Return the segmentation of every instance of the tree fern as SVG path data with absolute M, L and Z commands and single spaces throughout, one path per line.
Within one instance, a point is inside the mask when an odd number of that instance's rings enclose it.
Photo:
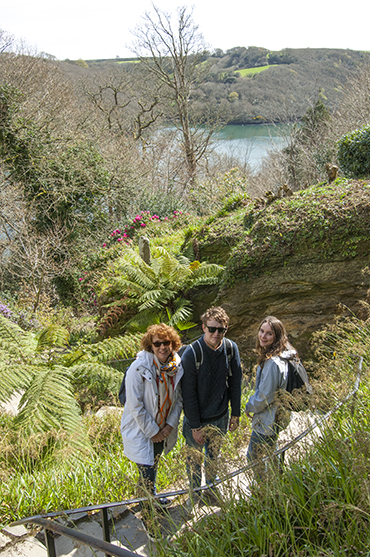
M 34 376 L 30 384 L 26 390 L 20 402 L 21 409 L 16 419 L 16 423 L 27 433 L 33 433 L 37 431 L 46 431 L 50 429 L 64 429 L 70 433 L 76 431 L 82 427 L 80 411 L 73 394 L 71 386 L 71 370 L 61 366 L 38 365 L 34 367 Z
M 113 306 L 115 298 L 121 299 L 125 295 L 131 308 L 137 308 L 137 314 L 123 324 L 124 330 L 144 330 L 150 323 L 163 321 L 181 330 L 191 325 L 192 309 L 191 301 L 187 298 L 189 290 L 197 286 L 217 284 L 224 267 L 213 264 L 195 262 L 191 263 L 186 257 L 182 256 L 176 258 L 163 247 L 159 247 L 153 250 L 151 265 L 146 264 L 137 253 L 130 250 L 126 250 L 125 256 L 118 259 L 108 272 L 101 285 L 101 294 L 110 298 L 106 306 Z
M 74 446 L 80 449 L 87 446 L 87 438 L 85 434 L 80 409 L 74 396 L 73 385 L 78 377 L 90 375 L 90 381 L 96 381 L 99 373 L 103 375 L 103 380 L 117 382 L 119 373 L 107 364 L 113 359 L 126 359 L 135 355 L 139 347 L 140 335 L 128 335 L 95 343 L 81 345 L 73 348 L 68 346 L 69 334 L 67 330 L 57 326 L 51 326 L 43 330 L 38 336 L 33 333 L 26 332 L 0 315 L 0 377 L 1 383 L 0 400 L 5 401 L 17 390 L 24 390 L 20 405 L 20 411 L 14 423 L 26 434 L 55 429 L 65 430 Z

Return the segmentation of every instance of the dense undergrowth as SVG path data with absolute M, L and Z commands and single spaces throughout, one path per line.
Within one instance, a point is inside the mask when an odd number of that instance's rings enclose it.
M 320 184 L 303 189 L 288 197 L 281 198 L 272 196 L 264 199 L 250 200 L 244 197 L 239 200 L 240 207 L 232 211 L 225 211 L 218 219 L 212 218 L 196 235 L 201 255 L 211 260 L 226 263 L 223 284 L 229 286 L 240 280 L 245 281 L 277 266 L 281 266 L 288 257 L 301 255 L 325 259 L 336 257 L 347 259 L 368 254 L 370 249 L 369 239 L 370 187 L 368 181 L 352 181 L 345 179 L 339 179 L 332 184 Z

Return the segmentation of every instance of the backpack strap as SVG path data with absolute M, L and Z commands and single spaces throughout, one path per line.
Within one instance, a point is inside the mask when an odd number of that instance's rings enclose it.
M 190 344 L 190 346 L 193 352 L 195 361 L 196 372 L 198 373 L 201 365 L 202 365 L 203 361 L 203 349 L 198 339 L 194 343 Z
M 225 342 L 226 350 L 228 365 L 228 375 L 229 377 L 232 376 L 231 362 L 233 358 L 234 354 L 234 346 L 231 340 L 227 338 L 224 338 Z
M 203 349 L 198 339 L 194 343 L 190 344 L 192 350 L 194 355 L 196 371 L 198 373 L 201 366 L 203 362 Z M 225 338 L 226 353 L 227 357 L 228 365 L 228 377 L 232 376 L 231 362 L 233 358 L 234 354 L 234 347 L 232 341 L 229 339 Z

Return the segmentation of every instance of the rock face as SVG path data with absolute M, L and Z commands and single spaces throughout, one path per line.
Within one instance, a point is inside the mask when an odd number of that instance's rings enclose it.
M 333 323 L 336 317 L 344 312 L 353 312 L 360 317 L 363 310 L 360 300 L 366 300 L 370 283 L 370 274 L 362 271 L 368 264 L 368 258 L 322 260 L 311 260 L 302 257 L 289 259 L 288 265 L 243 283 L 239 282 L 235 287 L 221 293 L 217 303 L 223 306 L 231 318 L 229 337 L 236 341 L 243 357 L 247 359 L 255 345 L 256 330 L 261 320 L 267 315 L 274 315 L 285 324 L 291 343 L 299 350 L 302 357 L 308 357 L 311 353 L 309 342 L 311 334 L 329 323 Z
M 197 233 L 197 244 L 200 257 L 211 262 L 221 262 L 225 269 L 220 292 L 214 292 L 212 303 L 223 306 L 231 318 L 229 336 L 238 343 L 243 359 L 248 362 L 254 348 L 258 324 L 268 315 L 274 315 L 284 323 L 290 340 L 304 358 L 310 357 L 312 353 L 310 342 L 312 333 L 335 321 L 340 314 L 352 312 L 360 318 L 366 316 L 367 312 L 362 303 L 367 300 L 370 281 L 370 274 L 362 271 L 369 265 L 370 251 L 370 183 L 365 180 L 338 180 L 332 183 L 310 186 L 287 197 L 274 196 L 267 192 L 264 198 L 253 200 L 242 197 L 219 216 L 209 220 Z M 209 303 L 211 291 L 202 298 L 196 298 L 196 319 Z

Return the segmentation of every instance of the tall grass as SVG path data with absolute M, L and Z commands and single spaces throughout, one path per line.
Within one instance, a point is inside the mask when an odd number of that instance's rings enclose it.
M 370 556 L 370 388 L 367 370 L 370 341 L 370 320 L 362 321 L 352 318 L 327 329 L 316 336 L 314 340 L 317 345 L 317 364 L 326 380 L 322 384 L 325 391 L 321 400 L 323 410 L 352 387 L 357 363 L 351 354 L 358 354 L 364 356 L 365 368 L 360 391 L 351 401 L 333 414 L 320 432 L 320 436 L 313 445 L 297 455 L 282 472 L 271 468 L 261 481 L 257 476 L 248 490 L 230 488 L 223 498 L 221 511 L 188 522 L 187 527 L 169 545 L 164 539 L 157 544 L 158 555 L 217 557 L 246 556 L 250 557 L 307 556 Z
M 0 519 L 1 526 L 21 518 L 41 513 L 82 507 L 107 502 L 118 501 L 137 497 L 137 467 L 124 456 L 119 426 L 120 422 L 119 415 L 114 414 L 101 418 L 90 416 L 85 418 L 94 451 L 82 458 L 75 459 L 70 453 L 69 447 L 63 445 L 63 435 L 58 431 L 25 439 L 12 427 L 12 417 L 0 416 L 0 498 L 1 502 Z M 177 446 L 171 453 L 161 460 L 158 472 L 158 489 L 163 490 L 176 483 L 183 482 L 185 475 L 184 459 L 180 458 L 182 439 L 179 439 Z
M 250 557 L 273 556 L 370 555 L 370 440 L 370 398 L 367 384 L 358 396 L 355 413 L 348 407 L 337 413 L 323 431 L 321 437 L 308 453 L 292 464 L 281 473 L 271 471 L 262 481 L 255 481 L 250 488 L 250 493 L 230 489 L 223 500 L 221 512 L 206 516 L 196 522 L 189 522 L 184 532 L 169 545 L 163 541 L 158 546 L 159 555 L 165 555 L 215 557 L 246 556 Z

